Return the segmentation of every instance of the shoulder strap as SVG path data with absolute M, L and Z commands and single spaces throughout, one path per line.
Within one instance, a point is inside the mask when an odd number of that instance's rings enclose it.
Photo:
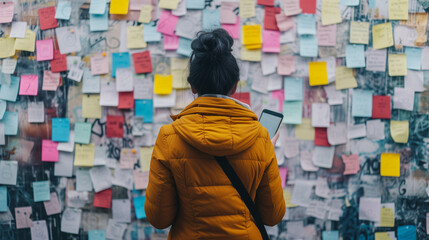
M 239 194 L 249 210 L 255 221 L 255 223 L 259 230 L 262 236 L 263 240 L 269 240 L 269 239 L 268 235 L 258 211 L 255 204 L 248 193 L 243 184 L 226 158 L 227 157 L 216 157 L 215 155 L 215 158 Z

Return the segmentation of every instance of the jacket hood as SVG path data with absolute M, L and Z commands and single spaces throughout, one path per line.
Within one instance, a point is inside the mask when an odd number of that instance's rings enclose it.
M 239 153 L 249 148 L 256 140 L 259 135 L 262 128 L 256 115 L 250 110 L 242 106 L 231 99 L 223 98 L 201 96 L 196 99 L 177 115 L 171 116 L 174 121 L 172 125 L 176 133 L 186 142 L 200 151 L 215 156 L 226 156 Z

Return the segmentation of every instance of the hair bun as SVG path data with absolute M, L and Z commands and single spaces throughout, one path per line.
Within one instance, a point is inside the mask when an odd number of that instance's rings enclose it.
M 230 54 L 232 51 L 232 47 L 234 42 L 232 38 L 228 33 L 228 32 L 223 29 L 219 28 L 209 32 L 202 31 L 197 34 L 197 38 L 192 42 L 191 47 L 197 57 L 201 56 L 202 54 L 207 55 L 207 54 L 218 57 L 226 54 Z

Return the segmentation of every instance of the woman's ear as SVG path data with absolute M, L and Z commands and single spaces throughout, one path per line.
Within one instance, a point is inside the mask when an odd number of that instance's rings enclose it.
M 192 86 L 191 85 L 191 90 L 193 94 L 197 94 L 197 90 Z
M 237 89 L 238 83 L 240 82 L 237 82 L 228 94 L 228 96 L 232 96 L 231 95 L 235 94 L 235 93 Z

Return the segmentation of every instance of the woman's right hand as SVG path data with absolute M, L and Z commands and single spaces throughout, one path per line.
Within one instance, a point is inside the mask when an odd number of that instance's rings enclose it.
M 279 132 L 278 130 L 276 134 L 271 140 L 271 141 L 273 145 L 274 148 L 279 137 Z

